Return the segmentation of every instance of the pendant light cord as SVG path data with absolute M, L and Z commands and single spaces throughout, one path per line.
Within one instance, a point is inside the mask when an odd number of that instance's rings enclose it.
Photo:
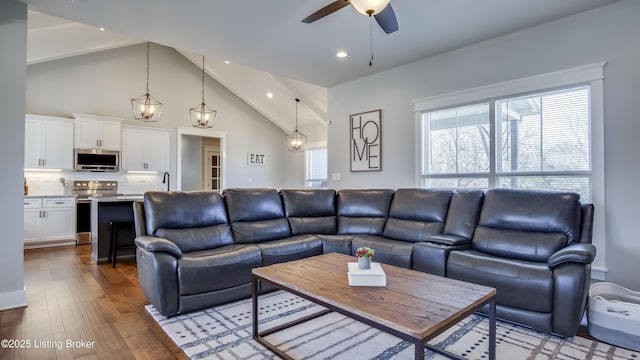
M 203 55 L 202 62 L 202 101 L 203 105 L 205 103 L 204 94 L 204 90 L 205 72 L 205 59 Z
M 150 43 L 148 40 L 147 45 L 147 73 L 146 71 L 147 80 L 146 78 L 147 89 L 146 93 L 149 94 L 149 55 Z
M 371 14 L 369 14 L 369 20 L 370 40 L 370 57 L 369 66 L 372 67 L 373 63 L 373 18 Z
M 295 99 L 296 103 L 295 112 L 295 132 L 297 132 L 298 114 L 298 104 L 300 101 L 300 99 L 296 98 Z

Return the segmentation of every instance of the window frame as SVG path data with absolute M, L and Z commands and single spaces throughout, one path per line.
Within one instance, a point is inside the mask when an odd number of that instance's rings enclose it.
M 328 160 L 328 148 L 326 142 L 317 142 L 313 143 L 307 143 L 304 153 L 304 188 L 309 189 L 314 189 L 307 184 L 311 181 L 325 181 L 325 186 L 320 188 L 327 188 L 328 178 L 328 166 L 327 169 L 327 173 L 325 178 L 317 178 L 319 179 L 312 178 L 308 178 L 309 172 L 309 163 L 308 158 L 309 154 L 308 151 L 313 150 L 323 149 L 327 150 L 327 162 Z
M 417 187 L 422 187 L 423 166 L 425 162 L 424 150 L 422 113 L 483 102 L 494 101 L 514 96 L 523 95 L 584 84 L 590 84 L 591 146 L 591 172 L 592 180 L 591 201 L 594 205 L 596 216 L 594 220 L 593 243 L 598 249 L 598 254 L 592 265 L 592 276 L 596 279 L 604 280 L 607 270 L 605 262 L 606 256 L 605 198 L 604 143 L 604 68 L 607 62 L 600 62 L 522 78 L 414 100 L 415 128 L 415 183 Z M 495 131 L 491 131 L 490 140 L 491 158 L 495 159 L 496 138 Z M 495 122 L 495 107 L 490 105 L 490 115 L 491 123 Z M 496 179 L 495 169 L 491 168 L 490 178 Z M 489 187 L 495 187 L 495 183 L 490 182 Z

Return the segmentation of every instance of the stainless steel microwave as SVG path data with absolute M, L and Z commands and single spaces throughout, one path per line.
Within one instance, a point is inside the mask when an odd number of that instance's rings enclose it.
M 75 167 L 75 171 L 82 171 L 107 172 L 116 172 L 120 170 L 119 164 L 120 156 L 120 151 L 112 151 L 96 149 L 74 149 Z

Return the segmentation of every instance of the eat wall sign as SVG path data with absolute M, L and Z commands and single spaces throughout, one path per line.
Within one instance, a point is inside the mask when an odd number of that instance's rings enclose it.
M 266 160 L 265 154 L 251 152 L 247 152 L 247 164 L 250 165 L 262 166 L 265 165 L 265 158 Z

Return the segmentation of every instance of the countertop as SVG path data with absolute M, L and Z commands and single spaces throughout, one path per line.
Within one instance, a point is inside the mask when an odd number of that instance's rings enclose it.
M 122 195 L 112 196 L 106 195 L 95 197 L 89 197 L 89 200 L 97 202 L 116 202 L 135 201 L 144 199 L 142 194 L 124 194 Z
M 47 195 L 43 194 L 39 195 L 33 194 L 28 194 L 30 195 L 25 195 L 24 198 L 75 198 L 78 196 L 74 195 Z

